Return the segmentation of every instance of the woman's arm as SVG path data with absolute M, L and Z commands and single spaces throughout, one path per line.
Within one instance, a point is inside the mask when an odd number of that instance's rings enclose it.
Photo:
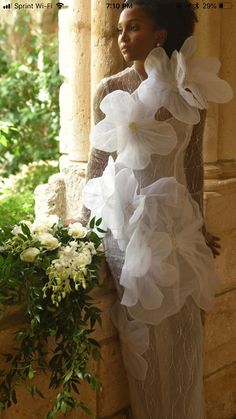
M 201 212 L 204 218 L 203 200 L 204 184 L 204 174 L 203 151 L 203 137 L 206 118 L 206 109 L 200 111 L 200 120 L 198 124 L 194 125 L 190 141 L 186 150 L 184 160 L 185 174 L 187 182 L 187 186 L 193 198 L 198 204 Z M 220 254 L 219 250 L 220 248 L 219 241 L 219 237 L 213 235 L 208 232 L 204 223 L 202 230 L 207 244 L 211 249 L 214 257 Z

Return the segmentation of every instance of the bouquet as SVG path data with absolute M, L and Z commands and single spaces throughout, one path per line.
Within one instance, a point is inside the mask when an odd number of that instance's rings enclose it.
M 101 310 L 93 305 L 93 299 L 90 294 L 92 289 L 105 286 L 99 283 L 98 272 L 99 265 L 104 254 L 102 246 L 102 237 L 100 233 L 106 233 L 99 226 L 103 220 L 92 219 L 88 227 L 84 227 L 79 223 L 74 223 L 65 228 L 63 222 L 53 215 L 44 220 L 31 222 L 23 220 L 10 231 L 0 231 L 0 315 L 10 306 L 22 304 L 26 304 L 26 317 L 28 321 L 26 325 L 15 333 L 14 340 L 18 342 L 17 348 L 12 348 L 12 352 L 1 354 L 10 365 L 8 370 L 0 369 L 0 412 L 17 402 L 16 387 L 23 384 L 32 395 L 44 396 L 40 390 L 33 382 L 38 372 L 50 373 L 49 388 L 57 389 L 56 401 L 46 417 L 50 419 L 55 417 L 58 412 L 66 413 L 72 409 L 82 408 L 88 415 L 94 416 L 82 400 L 78 400 L 80 392 L 78 387 L 85 380 L 95 389 L 101 387 L 95 373 L 88 371 L 88 363 L 90 358 L 96 360 L 101 357 L 99 343 L 90 336 L 97 322 L 101 325 Z M 53 350 L 47 352 L 48 346 L 48 339 L 53 342 Z

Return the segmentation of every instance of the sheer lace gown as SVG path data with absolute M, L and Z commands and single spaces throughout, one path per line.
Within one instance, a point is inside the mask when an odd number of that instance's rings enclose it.
M 148 369 L 144 380 L 136 379 L 127 368 L 127 373 L 129 384 L 133 419 L 205 419 L 202 372 L 202 325 L 199 307 L 189 295 L 179 311 L 171 313 L 156 325 L 149 318 L 149 345 L 142 357 L 147 361 Z M 201 120 L 197 125 L 185 127 L 186 125 L 174 118 L 162 107 L 156 115 L 156 119 L 162 121 L 167 120 L 176 130 L 178 142 L 173 151 L 166 156 L 152 155 L 150 164 L 143 169 L 134 172 L 140 187 L 146 187 L 161 177 L 173 176 L 182 184 L 186 185 L 194 201 L 198 203 L 197 207 L 202 213 L 203 174 L 202 153 L 202 139 L 206 113 L 200 110 Z M 94 123 L 101 121 L 105 116 L 100 109 L 101 100 L 109 93 L 117 89 L 133 93 L 142 81 L 139 74 L 134 68 L 130 67 L 115 75 L 102 80 L 98 87 L 94 100 Z M 125 254 L 119 248 L 111 233 L 108 233 L 104 239 L 104 243 L 106 258 L 115 282 L 119 299 L 121 300 L 123 293 L 123 288 L 119 282 Z M 92 178 L 101 176 L 108 162 L 109 153 L 92 148 L 90 155 L 87 172 L 87 180 Z M 82 217 L 84 224 L 88 221 L 89 211 L 83 206 Z M 204 302 L 199 301 L 200 307 L 204 306 Z M 127 319 L 132 319 L 127 312 Z

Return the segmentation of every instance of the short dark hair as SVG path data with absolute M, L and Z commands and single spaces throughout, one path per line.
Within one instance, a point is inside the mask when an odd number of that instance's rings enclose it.
M 150 16 L 158 28 L 167 30 L 167 38 L 165 42 L 162 46 L 169 57 L 175 49 L 179 51 L 186 38 L 194 34 L 195 23 L 199 21 L 198 20 L 192 4 L 189 0 L 126 0 L 124 5 L 138 5 L 149 16 Z

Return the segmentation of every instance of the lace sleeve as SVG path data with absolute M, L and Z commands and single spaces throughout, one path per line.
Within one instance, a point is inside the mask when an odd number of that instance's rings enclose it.
M 101 176 L 108 162 L 109 153 L 93 148 L 92 148 L 89 154 L 89 158 L 87 167 L 86 178 L 86 183 L 90 179 Z M 105 116 L 100 108 L 100 104 L 102 100 L 109 92 L 108 86 L 106 81 L 102 80 L 98 86 L 93 99 L 93 111 L 94 125 L 101 121 Z M 90 210 L 83 205 L 81 212 L 80 221 L 83 225 L 87 225 L 90 215 Z
M 190 141 L 186 149 L 184 157 L 184 164 L 185 174 L 187 182 L 187 187 L 193 198 L 199 205 L 202 214 L 203 216 L 203 201 L 204 179 L 203 151 L 202 145 L 203 143 L 203 136 L 205 124 L 206 116 L 206 109 L 202 110 L 199 110 L 200 114 L 200 120 L 198 124 L 194 125 Z

